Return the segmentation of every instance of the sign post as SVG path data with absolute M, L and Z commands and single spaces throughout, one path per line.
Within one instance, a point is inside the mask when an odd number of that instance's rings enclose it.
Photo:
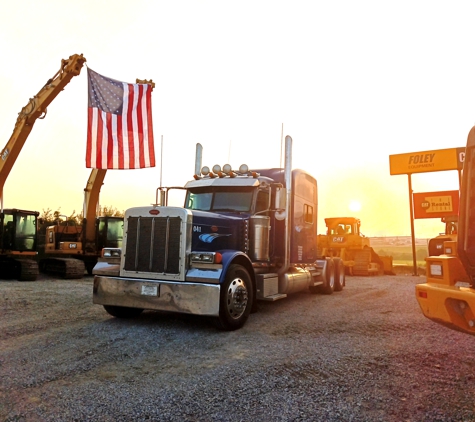
M 447 209 L 451 207 L 456 207 L 458 213 L 458 191 L 451 191 L 416 194 L 413 195 L 412 186 L 411 175 L 415 173 L 454 170 L 458 170 L 459 190 L 461 185 L 461 173 L 465 156 L 465 147 L 454 148 L 399 154 L 389 155 L 390 175 L 408 174 L 408 183 L 410 210 L 411 231 L 413 262 L 413 275 L 418 276 L 415 244 L 414 215 L 415 211 L 417 214 L 415 218 L 435 218 L 439 217 L 440 213 L 449 212 L 453 215 L 455 214 Z M 431 200 L 424 200 L 419 203 L 420 199 L 418 195 L 427 195 L 423 198 L 431 198 Z M 421 217 L 421 208 L 425 208 L 425 217 Z

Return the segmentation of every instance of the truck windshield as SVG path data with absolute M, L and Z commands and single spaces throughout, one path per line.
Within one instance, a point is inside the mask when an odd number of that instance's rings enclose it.
M 248 212 L 250 212 L 252 203 L 253 190 L 248 188 L 237 189 L 221 188 L 212 191 L 199 189 L 187 192 L 185 203 L 185 208 L 193 210 L 212 211 Z

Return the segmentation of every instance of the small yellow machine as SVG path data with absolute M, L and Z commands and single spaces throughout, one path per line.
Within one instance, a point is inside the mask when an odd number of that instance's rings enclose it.
M 318 248 L 323 256 L 334 257 L 340 257 L 343 261 L 347 274 L 352 275 L 360 275 L 364 276 L 382 274 L 393 274 L 392 257 L 383 257 L 378 255 L 370 245 L 370 239 L 360 233 L 360 227 L 361 223 L 359 219 L 352 217 L 337 217 L 333 218 L 326 218 L 325 221 L 327 227 L 327 231 L 326 235 L 318 235 Z

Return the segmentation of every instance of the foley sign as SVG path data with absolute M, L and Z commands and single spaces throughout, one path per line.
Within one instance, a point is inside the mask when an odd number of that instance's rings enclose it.
M 413 194 L 414 216 L 415 219 L 431 218 L 441 218 L 451 216 L 458 215 L 459 203 L 459 190 L 453 191 L 443 191 L 435 192 L 415 193 Z
M 420 152 L 391 155 L 389 156 L 390 164 L 390 175 L 406 174 L 450 170 L 462 170 L 465 152 L 465 147 L 460 147 L 458 148 L 453 148 Z

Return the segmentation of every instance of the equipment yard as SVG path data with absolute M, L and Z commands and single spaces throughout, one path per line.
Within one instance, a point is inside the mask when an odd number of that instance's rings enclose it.
M 0 421 L 252 421 L 437 421 L 474 420 L 475 366 L 474 338 L 434 323 L 424 317 L 414 296 L 415 286 L 426 278 L 408 275 L 360 277 L 347 277 L 345 290 L 332 295 L 314 295 L 303 292 L 292 294 L 285 300 L 259 303 L 259 311 L 252 314 L 244 327 L 236 331 L 219 331 L 203 317 L 146 311 L 136 319 L 126 320 L 111 317 L 102 307 L 92 304 L 93 279 L 90 275 L 78 280 L 52 279 L 42 274 L 36 282 L 0 281 Z

